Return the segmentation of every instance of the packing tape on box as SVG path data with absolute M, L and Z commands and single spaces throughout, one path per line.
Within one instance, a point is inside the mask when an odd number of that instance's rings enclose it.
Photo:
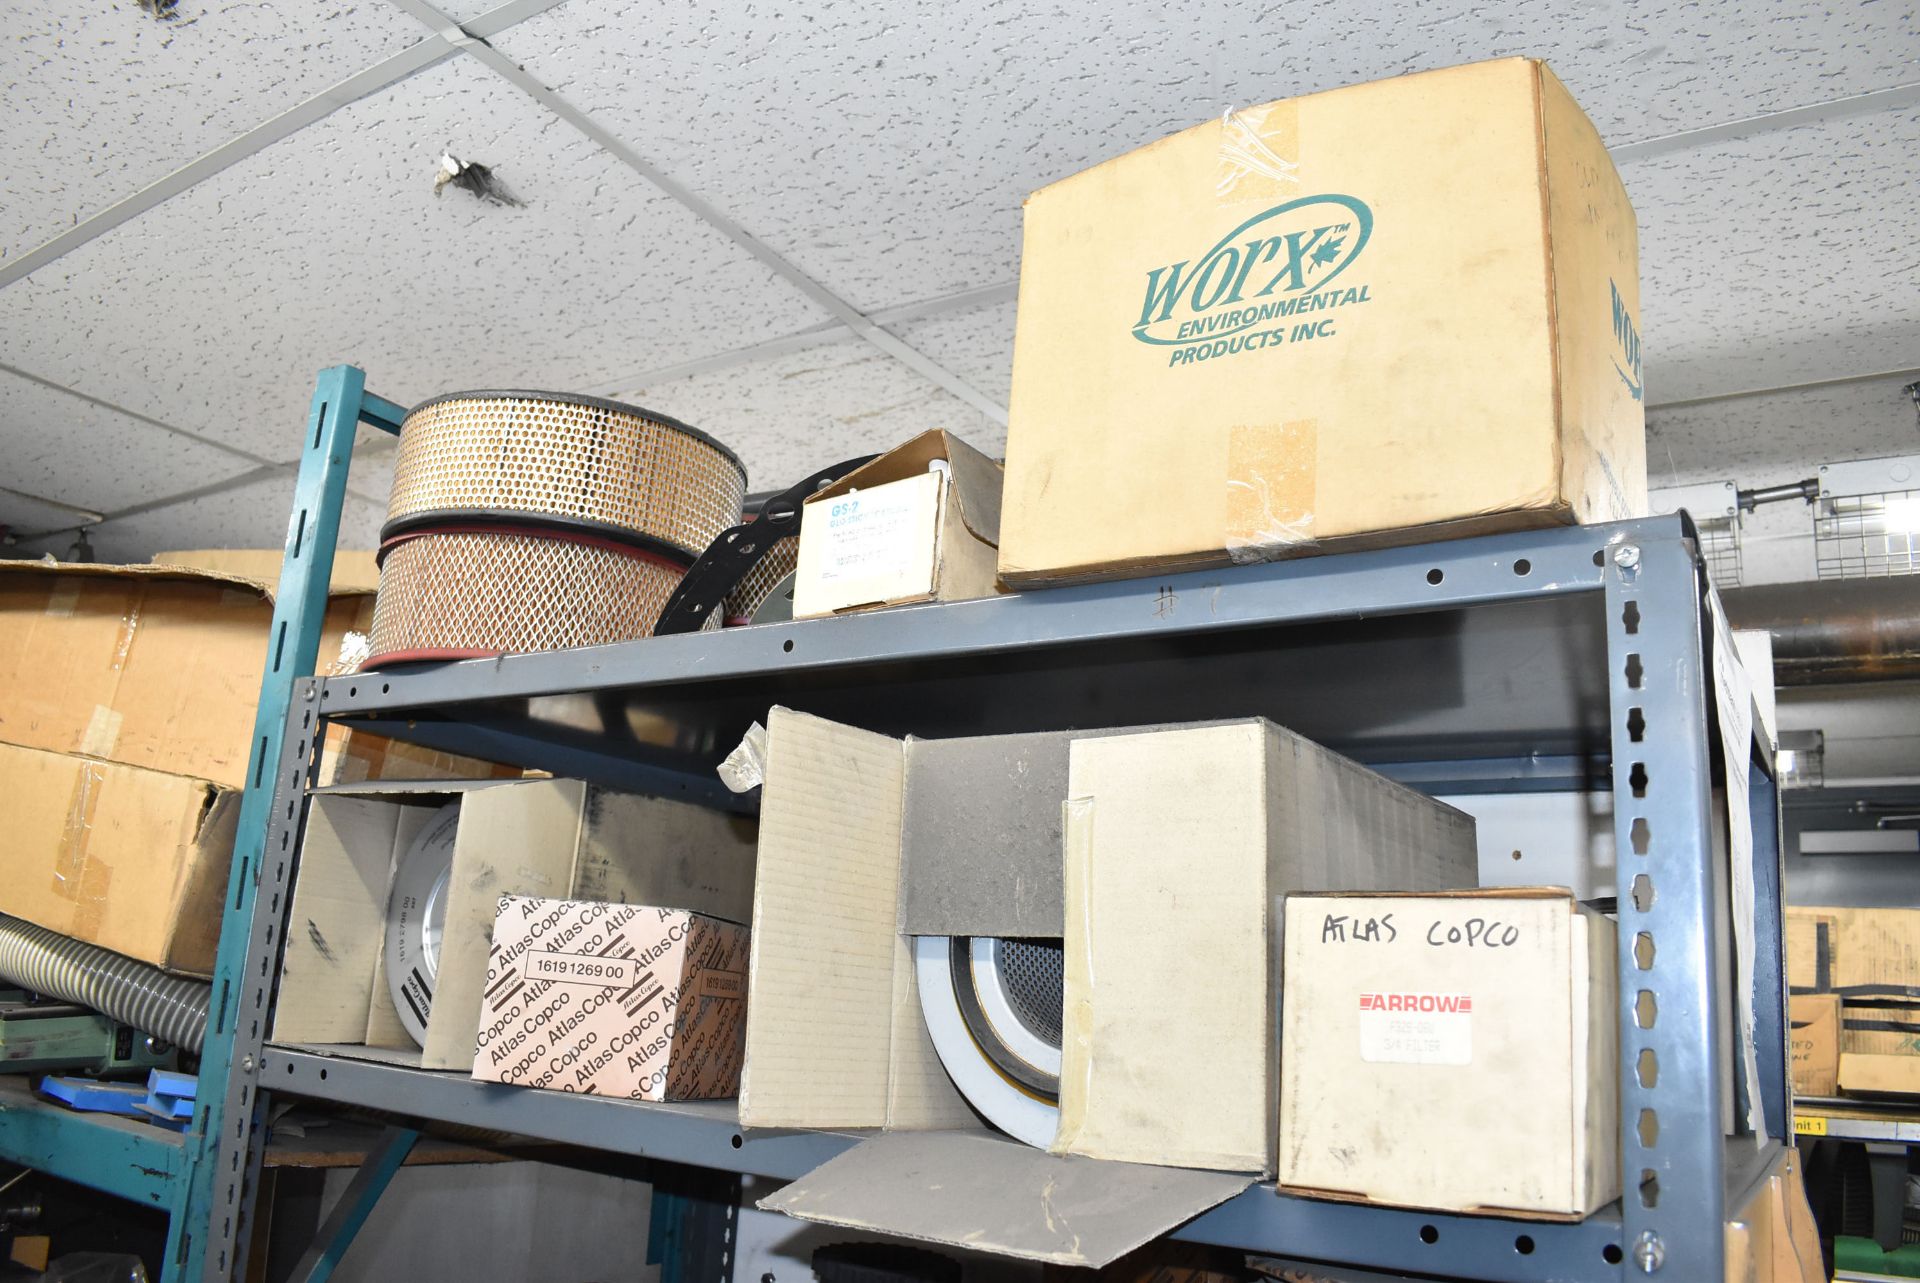
M 1221 117 L 1216 196 L 1223 205 L 1282 198 L 1299 186 L 1300 151 L 1297 106 L 1291 102 L 1280 102 L 1239 110 L 1228 108 Z
M 54 865 L 53 894 L 74 906 L 62 934 L 89 941 L 97 938 L 106 912 L 112 873 L 111 867 L 91 858 L 90 845 L 95 812 L 105 784 L 105 767 L 96 763 L 80 762 L 69 798 L 60 851 Z
M 1233 427 L 1228 446 L 1227 511 L 1224 547 L 1235 564 L 1254 564 L 1283 558 L 1314 542 L 1314 513 L 1317 497 L 1317 420 L 1303 419 L 1274 425 Z
M 82 755 L 110 759 L 117 744 L 124 718 L 122 713 L 104 705 L 96 705 L 81 738 L 78 751 Z

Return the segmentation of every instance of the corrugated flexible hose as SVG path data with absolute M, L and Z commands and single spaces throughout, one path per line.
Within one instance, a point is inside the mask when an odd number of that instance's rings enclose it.
M 210 989 L 206 982 L 167 974 L 148 964 L 60 935 L 14 917 L 0 914 L 0 978 L 46 996 L 85 1005 L 141 1032 L 160 1037 L 193 1054 L 199 1053 L 206 1026 Z

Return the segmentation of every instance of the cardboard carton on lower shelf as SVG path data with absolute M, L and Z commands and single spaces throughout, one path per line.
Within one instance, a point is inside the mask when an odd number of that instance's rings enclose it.
M 1287 1192 L 1430 1209 L 1553 1219 L 1579 1219 L 1620 1195 L 1615 925 L 1559 888 L 1515 888 L 1432 896 L 1293 896 L 1286 901 L 1278 1185 Z
M 1793 994 L 1789 1001 L 1789 1065 L 1792 1088 L 1795 1095 L 1821 1097 L 1833 1095 L 1836 1091 L 1839 1062 L 1840 1000 L 1836 994 Z
M 1788 982 L 1796 1004 L 1808 995 L 1830 995 L 1839 1002 L 1837 1087 L 1842 1093 L 1879 1094 L 1920 1094 L 1920 910 L 1813 906 L 1791 906 L 1785 911 Z
M 736 1094 L 744 1050 L 748 932 L 743 926 L 676 909 L 503 895 L 498 899 L 472 1077 L 487 1081 L 652 1101 L 726 1098 Z
M 611 792 L 574 780 L 373 784 L 313 796 L 291 904 L 272 1035 L 277 1042 L 414 1047 L 394 1007 L 384 956 L 388 894 L 397 864 L 445 806 L 458 802 L 436 976 L 427 993 L 422 1068 L 472 1069 L 490 942 L 500 895 L 520 895 L 645 904 L 677 904 L 725 920 L 745 919 L 752 903 L 755 828 L 752 821 L 676 801 Z
M 0 842 L 0 910 L 43 927 L 173 971 L 205 976 L 212 973 L 238 812 L 239 794 L 206 781 L 137 767 L 0 743 L 0 809 L 5 815 L 5 837 Z

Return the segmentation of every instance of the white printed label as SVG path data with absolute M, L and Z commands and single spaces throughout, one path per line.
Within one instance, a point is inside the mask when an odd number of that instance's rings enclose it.
M 880 486 L 871 490 L 855 492 L 827 501 L 827 537 L 818 571 L 819 579 L 828 583 L 906 574 L 926 555 L 926 502 L 921 487 L 905 484 Z
M 1469 1065 L 1472 1061 L 1471 1024 L 1472 1000 L 1470 995 L 1423 993 L 1362 993 L 1359 998 L 1359 1039 L 1361 1060 L 1370 1063 Z
M 585 984 L 606 987 L 631 988 L 639 978 L 639 967 L 635 959 L 537 951 L 530 951 L 526 956 L 524 973 L 527 979 L 561 983 Z

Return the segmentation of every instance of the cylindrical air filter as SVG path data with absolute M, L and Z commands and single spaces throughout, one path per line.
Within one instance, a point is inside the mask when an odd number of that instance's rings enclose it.
M 475 657 L 609 643 L 649 636 L 686 570 L 717 537 L 741 519 L 745 473 L 734 455 L 703 434 L 663 415 L 595 398 L 540 392 L 472 392 L 436 397 L 413 410 L 405 420 L 380 554 L 381 576 L 367 665 Z
M 684 573 L 684 567 L 656 555 L 610 541 L 524 529 L 458 528 L 415 532 L 386 541 L 381 551 L 380 583 L 371 630 L 368 667 L 412 661 L 461 659 L 610 643 L 648 636 Z
M 629 542 L 691 564 L 719 534 L 742 519 L 746 472 L 736 456 L 711 438 L 667 416 L 611 401 L 549 392 L 487 391 L 448 394 L 428 401 L 411 411 L 403 423 L 383 540 L 414 529 L 492 521 L 529 522 Z
M 937 1053 L 960 1092 L 987 1120 L 1016 1138 L 1044 1149 L 1053 1141 L 1058 1122 L 1058 1095 L 1062 1058 L 1063 952 L 1061 940 L 926 936 L 913 938 L 920 1003 Z

